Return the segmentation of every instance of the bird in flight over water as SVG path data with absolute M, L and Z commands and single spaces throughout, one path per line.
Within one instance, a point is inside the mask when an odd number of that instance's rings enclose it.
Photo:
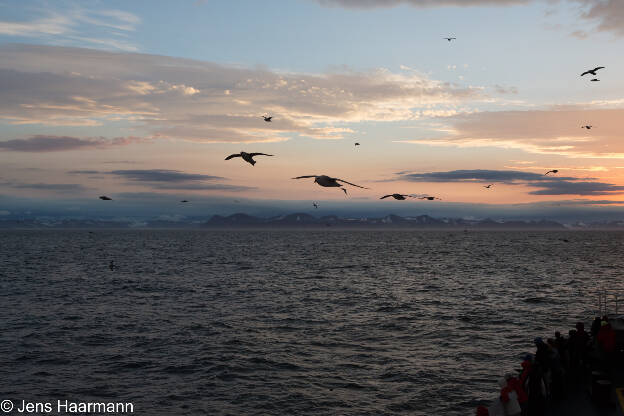
M 589 74 L 594 75 L 592 76 L 597 76 L 596 72 L 601 69 L 605 68 L 604 66 L 600 66 L 593 69 L 589 70 L 588 70 L 582 73 L 581 76 L 583 76 Z
M 113 199 L 107 196 L 99 196 L 99 199 L 104 200 L 111 200 Z
M 441 200 L 441 198 L 439 198 L 432 196 L 424 196 L 417 198 L 420 199 L 425 199 L 430 201 L 435 200 Z
M 588 130 L 590 130 L 593 126 L 591 125 L 585 125 L 580 127 Z
M 485 187 L 483 188 L 490 189 L 493 184 L 488 184 L 487 186 L 483 186 Z
M 262 116 L 265 122 L 272 122 L 272 118 L 274 117 L 270 116 Z
M 291 179 L 314 178 L 314 182 L 321 186 L 326 187 L 342 187 L 342 184 L 338 183 L 339 182 L 345 183 L 350 185 L 356 187 L 364 189 L 368 189 L 370 188 L 363 187 L 338 178 L 333 178 L 326 175 L 306 175 L 293 178 Z M 347 195 L 347 191 L 345 188 L 341 188 L 343 192 Z
M 594 78 L 589 81 L 593 82 L 599 82 L 600 80 L 596 78 Z
M 315 202 L 314 201 L 312 205 L 314 206 L 315 210 L 316 209 L 318 208 L 318 204 Z
M 558 173 L 558 170 L 556 169 L 552 170 L 551 170 L 547 172 L 544 174 L 545 176 L 549 174 L 549 173 L 553 173 L 554 174 Z
M 186 200 L 182 200 L 179 202 L 183 203 L 187 203 L 190 201 Z
M 381 197 L 380 199 L 384 199 L 390 197 L 391 197 L 397 200 L 404 200 L 408 197 L 412 197 L 411 195 L 394 193 L 395 194 L 389 194 Z
M 257 162 L 252 158 L 259 155 L 272 156 L 274 156 L 273 155 L 261 153 L 247 153 L 242 151 L 238 154 L 233 154 L 225 158 L 225 160 L 229 160 L 236 157 L 242 157 L 243 160 L 249 163 L 253 166 Z
M 451 40 L 456 40 L 456 37 L 445 37 L 442 39 L 446 39 L 449 42 L 453 41 Z
M 358 146 L 361 144 L 358 142 L 357 142 L 353 145 Z

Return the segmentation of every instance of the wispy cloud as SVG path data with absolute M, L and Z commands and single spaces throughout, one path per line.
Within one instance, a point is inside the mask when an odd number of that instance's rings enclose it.
M 80 138 L 65 136 L 50 136 L 38 135 L 25 139 L 16 139 L 5 141 L 0 141 L 0 150 L 22 152 L 50 152 L 76 150 L 91 148 L 101 148 L 125 145 L 144 140 L 136 137 L 120 137 L 111 139 L 107 139 L 102 137 L 92 138 Z
M 624 194 L 624 186 L 607 183 L 591 181 L 594 178 L 582 178 L 562 176 L 555 177 L 531 172 L 504 170 L 457 170 L 451 171 L 420 173 L 403 173 L 397 176 L 397 180 L 402 180 L 414 182 L 463 183 L 500 183 L 508 185 L 522 185 L 538 189 L 528 192 L 533 195 L 583 195 L 587 196 L 600 195 L 611 195 Z
M 440 146 L 475 147 L 493 147 L 521 149 L 531 153 L 558 155 L 579 158 L 619 159 L 624 158 L 624 143 L 621 139 L 620 121 L 624 116 L 624 108 L 614 108 L 594 109 L 583 105 L 578 105 L 543 110 L 521 111 L 486 112 L 460 115 L 446 119 L 450 124 L 443 133 L 450 133 L 438 138 L 421 138 L 400 140 L 402 142 Z M 586 124 L 591 124 L 595 127 L 589 131 L 580 127 Z
M 552 4 L 553 0 L 312 0 L 325 6 L 332 6 L 359 9 L 386 8 L 399 6 L 426 7 L 479 7 L 488 6 L 499 7 L 525 5 L 532 3 Z M 595 22 L 595 30 L 609 32 L 619 35 L 624 35 L 624 26 L 622 22 L 624 18 L 624 3 L 620 0 L 565 0 L 559 3 L 571 8 L 578 7 L 577 13 L 580 19 Z M 585 31 L 575 30 L 572 35 L 579 38 L 585 38 L 590 35 Z
M 97 10 L 75 7 L 70 9 L 53 11 L 45 10 L 40 11 L 43 16 L 26 21 L 0 21 L 0 35 L 20 37 L 38 38 L 43 41 L 48 41 L 68 45 L 81 45 L 93 47 L 103 47 L 107 49 L 130 51 L 138 50 L 137 46 L 129 42 L 123 34 L 135 30 L 137 25 L 141 22 L 140 18 L 131 13 L 119 10 Z M 106 32 L 100 37 L 86 36 L 85 34 L 95 27 Z
M 81 192 L 86 190 L 87 188 L 80 184 L 48 183 L 28 183 L 10 182 L 6 182 L 1 184 L 10 187 L 17 189 L 29 189 L 43 191 L 50 191 L 62 193 L 77 192 Z
M 349 71 L 320 74 L 282 73 L 261 69 L 250 69 L 170 57 L 44 46 L 0 45 L 0 114 L 11 124 L 71 125 L 96 125 L 111 121 L 121 120 L 136 124 L 150 136 L 208 142 L 273 142 L 287 140 L 295 134 L 318 139 L 337 139 L 352 131 L 344 124 L 363 121 L 401 121 L 439 114 L 456 114 L 458 105 L 483 97 L 480 89 L 433 80 L 410 69 L 394 72 L 384 69 L 362 72 Z M 260 116 L 267 113 L 273 115 L 273 123 L 265 123 Z M 38 72 L 42 65 L 46 67 L 46 73 Z
M 211 175 L 184 172 L 176 170 L 160 169 L 134 169 L 130 170 L 97 171 L 91 170 L 74 170 L 66 173 L 77 175 L 90 175 L 94 174 L 116 176 L 132 183 L 138 183 L 151 189 L 160 190 L 183 190 L 198 191 L 209 190 L 236 191 L 251 190 L 256 188 L 251 187 L 227 184 L 222 182 L 227 180 L 227 178 Z

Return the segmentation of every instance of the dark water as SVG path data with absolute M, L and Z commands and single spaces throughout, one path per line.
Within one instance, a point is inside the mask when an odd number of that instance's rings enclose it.
M 597 306 L 596 289 L 600 284 L 622 289 L 624 232 L 494 232 L 302 231 L 96 231 L 13 231 L 0 233 L 0 366 L 0 399 L 26 400 L 119 401 L 134 403 L 135 413 L 155 415 L 207 414 L 212 415 L 302 414 L 317 415 L 471 415 L 479 399 L 494 397 L 499 376 L 518 366 L 521 353 L 531 350 L 532 338 L 570 328 L 578 318 L 589 322 Z M 111 258 L 119 265 L 119 271 L 108 270 Z

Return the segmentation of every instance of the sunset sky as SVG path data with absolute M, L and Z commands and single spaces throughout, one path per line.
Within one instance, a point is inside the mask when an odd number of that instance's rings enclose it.
M 324 201 L 326 207 L 362 210 L 457 215 L 502 214 L 505 207 L 591 210 L 618 209 L 624 200 L 624 2 L 618 0 L 403 0 L 136 1 L 0 1 L 0 218 L 47 207 L 68 215 L 101 215 L 104 208 L 120 214 L 184 215 L 177 203 L 181 197 L 195 203 L 193 215 L 255 210 L 259 207 L 311 207 L 311 201 Z M 327 174 L 371 189 L 349 188 L 348 199 L 339 189 L 318 187 L 312 179 L 292 180 L 296 175 Z M 442 202 L 379 200 L 381 195 L 395 193 L 436 195 Z M 225 156 L 242 151 L 275 154 L 258 158 L 256 166 Z M 602 65 L 595 83 L 581 72 Z M 98 201 L 99 194 L 113 197 L 113 202 Z M 263 122 L 263 114 L 274 116 L 271 123 Z M 543 176 L 551 169 L 560 170 L 556 175 Z

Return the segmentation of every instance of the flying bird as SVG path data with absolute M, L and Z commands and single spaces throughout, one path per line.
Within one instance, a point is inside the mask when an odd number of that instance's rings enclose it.
M 596 72 L 601 69 L 605 68 L 604 66 L 600 66 L 595 68 L 594 69 L 588 70 L 582 73 L 581 76 L 583 76 L 589 74 L 596 76 L 597 75 Z
M 182 200 L 179 202 L 183 203 L 187 203 L 190 201 L 186 200 Z
M 551 170 L 547 172 L 544 174 L 545 176 L 549 174 L 549 173 L 553 173 L 554 174 L 558 173 L 558 170 L 554 169 L 556 170 Z
M 389 194 L 381 197 L 380 199 L 384 199 L 390 197 L 391 197 L 397 200 L 404 200 L 408 197 L 412 197 L 411 195 L 401 194 L 395 193 L 393 194 Z
M 257 162 L 252 158 L 259 155 L 272 156 L 274 156 L 273 155 L 261 153 L 247 153 L 242 151 L 238 154 L 233 154 L 225 158 L 225 160 L 229 160 L 236 157 L 242 157 L 243 160 L 249 163 L 253 166 Z
M 417 198 L 420 199 L 425 199 L 430 201 L 435 200 L 441 200 L 441 198 L 439 198 L 432 196 L 424 196 Z
M 357 142 L 353 145 L 358 146 L 361 144 L 358 142 Z
M 291 179 L 314 178 L 314 182 L 321 186 L 326 187 L 342 187 L 342 184 L 337 182 L 342 182 L 359 188 L 366 189 L 370 188 L 363 187 L 338 178 L 333 178 L 326 175 L 306 175 L 304 176 L 300 176 Z M 344 187 L 340 189 L 347 195 L 347 191 Z
M 272 118 L 274 117 L 270 116 L 262 116 L 265 122 L 272 122 Z
M 580 127 L 588 130 L 590 130 L 593 126 L 591 125 L 585 125 Z
M 493 184 L 488 184 L 490 185 L 484 186 L 484 188 L 489 189 L 490 189 Z
M 113 199 L 107 196 L 99 196 L 99 199 L 104 200 L 111 200 Z
M 318 208 L 318 204 L 314 202 L 313 203 L 312 205 L 314 206 L 315 210 L 316 209 Z
M 596 78 L 589 80 L 592 82 L 599 82 L 600 80 Z
M 445 37 L 442 39 L 446 39 L 449 42 L 453 41 L 451 40 L 456 40 L 456 37 Z

